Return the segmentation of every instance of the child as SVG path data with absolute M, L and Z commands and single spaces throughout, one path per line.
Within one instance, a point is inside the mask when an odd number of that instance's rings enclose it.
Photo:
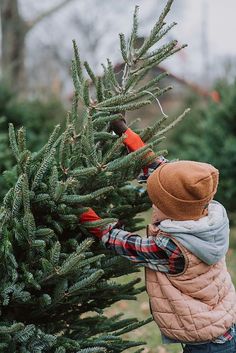
M 225 255 L 228 249 L 229 239 L 229 223 L 225 209 L 221 204 L 213 200 L 218 184 L 218 170 L 209 164 L 189 161 L 183 161 L 168 163 L 164 158 L 159 158 L 147 168 L 142 176 L 142 181 L 147 179 L 147 190 L 154 207 L 152 223 L 148 229 L 148 238 L 143 238 L 138 235 L 113 227 L 107 229 L 93 228 L 90 232 L 103 241 L 105 247 L 134 262 L 142 264 L 146 267 L 146 285 L 153 317 L 160 329 L 163 337 L 163 343 L 177 343 L 185 344 L 184 353 L 216 352 L 236 353 L 236 335 L 235 331 L 236 315 L 236 297 L 235 290 L 225 264 Z M 137 150 L 145 145 L 139 136 L 126 126 L 125 122 L 121 120 L 113 123 L 112 129 L 120 135 L 124 132 L 127 136 L 124 141 L 130 152 Z M 95 221 L 101 218 L 91 209 L 80 216 L 80 222 Z

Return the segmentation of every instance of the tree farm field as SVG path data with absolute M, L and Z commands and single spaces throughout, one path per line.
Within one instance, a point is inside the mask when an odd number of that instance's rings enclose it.
M 181 345 L 162 345 L 160 332 L 155 322 L 154 321 L 129 333 L 123 335 L 123 339 L 128 339 L 140 341 L 146 341 L 146 345 L 144 347 L 143 353 L 182 353 L 182 349 Z M 145 291 L 138 295 L 136 301 L 121 301 L 115 304 L 105 312 L 108 315 L 114 315 L 123 312 L 125 318 L 135 317 L 141 320 L 147 319 L 150 315 L 148 295 Z M 227 256 L 227 263 L 230 274 L 232 276 L 234 284 L 236 285 L 236 251 L 235 253 L 236 245 L 236 225 L 231 226 L 230 237 L 230 247 Z M 140 272 L 136 274 L 132 274 L 121 277 L 118 281 L 122 283 L 125 283 L 137 277 L 137 276 L 141 278 L 141 282 L 137 286 L 141 286 L 145 285 L 144 268 L 140 268 Z M 151 210 L 139 215 L 145 218 L 144 229 L 138 232 L 140 235 L 145 236 L 146 232 L 145 225 L 149 223 L 151 219 Z M 136 348 L 131 348 L 128 352 L 134 352 Z

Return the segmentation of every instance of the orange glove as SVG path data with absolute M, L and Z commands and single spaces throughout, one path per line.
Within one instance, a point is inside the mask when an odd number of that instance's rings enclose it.
M 142 141 L 141 137 L 129 128 L 124 132 L 126 136 L 127 135 L 123 142 L 130 152 L 133 152 L 147 145 L 146 144 L 146 143 Z M 160 156 L 154 161 L 147 166 L 143 167 L 143 173 L 139 175 L 138 180 L 139 183 L 145 183 L 150 174 L 161 164 L 167 162 L 167 161 L 164 157 Z M 154 152 L 150 151 L 151 152 L 147 152 L 146 157 L 149 156 L 155 155 Z
M 127 135 L 123 142 L 127 148 L 128 148 L 129 152 L 133 152 L 145 146 L 146 144 L 142 141 L 141 137 L 129 128 L 125 131 L 125 135 Z

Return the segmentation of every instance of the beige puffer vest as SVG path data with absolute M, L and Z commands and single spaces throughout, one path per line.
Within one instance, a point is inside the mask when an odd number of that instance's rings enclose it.
M 150 304 L 153 317 L 163 334 L 168 337 L 184 343 L 191 342 L 204 342 L 213 340 L 225 333 L 236 320 L 236 297 L 235 290 L 225 264 L 225 258 L 211 266 L 207 265 L 190 252 L 178 242 L 172 238 L 181 249 L 185 257 L 185 268 L 183 272 L 177 275 L 169 275 L 146 268 L 146 289 L 150 299 Z M 159 230 L 155 235 L 158 236 L 162 235 L 169 236 L 169 235 Z M 153 232 L 148 235 L 154 235 Z

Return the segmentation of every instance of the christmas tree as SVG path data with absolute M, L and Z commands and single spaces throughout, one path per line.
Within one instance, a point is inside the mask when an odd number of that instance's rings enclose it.
M 137 272 L 138 268 L 122 258 L 108 253 L 89 233 L 89 224 L 79 224 L 79 216 L 91 206 L 104 218 L 91 226 L 103 226 L 124 218 L 132 230 L 140 229 L 140 218 L 134 218 L 137 213 L 147 209 L 151 205 L 142 187 L 130 182 L 135 179 L 143 166 L 151 162 L 156 156 L 146 154 L 151 149 L 158 155 L 164 152 L 158 150 L 158 145 L 167 131 L 183 117 L 185 113 L 169 125 L 165 125 L 166 116 L 162 117 L 152 126 L 142 130 L 142 138 L 148 144 L 135 152 L 128 154 L 123 145 L 124 136 L 118 137 L 110 131 L 109 123 L 121 118 L 120 112 L 135 110 L 154 101 L 171 87 L 159 89 L 158 83 L 165 75 L 161 75 L 144 84 L 142 80 L 151 68 L 179 50 L 174 41 L 156 48 L 155 45 L 168 33 L 175 23 L 168 26 L 163 22 L 174 0 L 169 0 L 162 14 L 141 47 L 136 48 L 138 21 L 138 7 L 135 8 L 131 38 L 127 41 L 122 33 L 120 37 L 121 51 L 125 63 L 122 80 L 118 81 L 111 62 L 107 60 L 102 77 L 97 77 L 87 62 L 82 64 L 76 44 L 74 41 L 75 58 L 72 63 L 72 71 L 75 93 L 71 111 L 68 115 L 65 129 L 56 126 L 48 141 L 39 151 L 32 153 L 27 147 L 26 131 L 23 127 L 16 131 L 11 123 L 9 127 L 10 144 L 17 163 L 17 182 L 5 195 L 1 212 L 0 282 L 1 294 L 0 351 L 32 353 L 49 352 L 61 353 L 68 352 L 93 353 L 102 352 L 119 352 L 143 343 L 123 340 L 121 335 L 149 322 L 151 318 L 139 323 L 135 318 L 123 319 L 118 315 L 109 318 L 105 316 L 104 309 L 122 299 L 133 300 L 144 288 L 136 288 L 139 278 L 125 284 L 117 284 L 114 279 L 128 273 Z M 84 68 L 88 75 L 87 80 Z

